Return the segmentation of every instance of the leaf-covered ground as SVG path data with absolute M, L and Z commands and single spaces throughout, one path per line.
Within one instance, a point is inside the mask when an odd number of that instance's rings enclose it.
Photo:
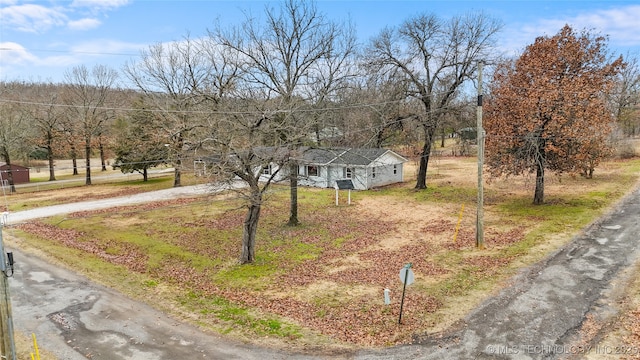
M 124 208 L 76 213 L 60 224 L 34 222 L 20 226 L 23 231 L 97 257 L 107 262 L 125 267 L 131 271 L 148 274 L 159 282 L 187 285 L 191 292 L 206 299 L 223 298 L 233 303 L 288 319 L 338 341 L 363 346 L 377 346 L 409 342 L 413 334 L 432 327 L 435 313 L 443 307 L 448 295 L 458 295 L 475 282 L 491 276 L 509 263 L 510 258 L 473 252 L 475 239 L 469 211 L 464 214 L 463 224 L 453 242 L 457 224 L 457 214 L 415 202 L 392 204 L 395 196 L 375 196 L 371 199 L 359 194 L 354 206 L 332 205 L 332 192 L 312 190 L 315 203 L 311 213 L 302 211 L 302 227 L 285 227 L 286 203 L 277 197 L 265 205 L 258 237 L 257 263 L 243 267 L 235 264 L 245 212 L 233 205 L 230 210 L 208 212 L 219 204 L 204 204 L 196 199 L 175 200 Z M 504 230 L 489 230 L 486 242 L 501 246 L 520 241 L 524 235 L 524 228 L 514 227 Z M 398 271 L 407 263 L 412 263 L 417 282 L 407 289 L 403 306 L 402 325 L 398 324 L 402 287 Z M 157 218 L 173 212 L 170 226 L 165 223 L 154 225 Z M 385 305 L 383 299 L 384 289 L 390 289 L 392 304 Z M 128 229 L 119 235 L 117 230 L 125 222 Z M 179 250 L 156 250 L 161 247 L 174 247 Z M 376 208 L 386 202 L 385 211 Z M 452 282 L 448 287 L 440 285 L 447 281 Z M 113 236 L 104 236 L 105 231 L 111 232 Z
M 178 302 L 200 323 L 226 326 L 229 332 L 243 331 L 249 337 L 274 336 L 293 343 L 302 342 L 307 333 L 296 329 L 310 329 L 333 342 L 361 346 L 382 346 L 410 342 L 414 334 L 437 331 L 452 323 L 493 291 L 519 266 L 534 261 L 564 242 L 606 208 L 619 193 L 622 181 L 635 181 L 633 176 L 623 174 L 622 164 L 615 164 L 591 182 L 579 179 L 548 180 L 548 205 L 537 207 L 531 206 L 526 179 L 497 181 L 487 189 L 485 215 L 485 250 L 475 248 L 475 199 L 473 161 L 452 158 L 448 164 L 443 161 L 433 164 L 430 189 L 418 193 L 407 183 L 377 191 L 353 192 L 351 205 L 335 206 L 335 192 L 330 189 L 300 189 L 300 227 L 288 227 L 288 188 L 277 188 L 264 205 L 259 225 L 255 265 L 237 265 L 245 213 L 241 201 L 230 198 L 174 200 L 107 210 L 81 212 L 65 218 L 25 224 L 20 227 L 26 233 L 63 247 L 71 248 L 146 277 L 142 286 L 161 297 L 166 287 L 176 288 Z M 410 262 L 417 280 L 407 288 L 402 317 L 402 325 L 398 324 L 402 287 L 399 276 L 400 268 Z M 391 305 L 384 305 L 384 288 L 391 291 Z

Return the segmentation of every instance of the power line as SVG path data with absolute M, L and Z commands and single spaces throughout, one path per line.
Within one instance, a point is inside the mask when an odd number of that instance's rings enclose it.
M 259 111 L 236 111 L 214 110 L 181 110 L 155 109 L 148 109 L 150 108 L 141 109 L 122 107 L 113 107 L 99 106 L 91 108 L 102 110 L 108 110 L 128 112 L 140 112 L 163 113 L 196 114 L 212 114 L 212 113 L 224 115 L 261 115 L 274 113 L 278 114 L 283 113 L 304 113 L 324 111 L 331 111 L 364 108 L 404 102 L 406 100 L 394 100 L 392 101 L 373 103 L 366 103 L 350 105 L 327 107 L 320 109 L 303 109 L 287 110 Z M 0 102 L 27 105 L 52 107 L 75 108 L 83 108 L 86 106 L 69 104 L 61 104 L 8 99 L 4 98 L 0 98 Z

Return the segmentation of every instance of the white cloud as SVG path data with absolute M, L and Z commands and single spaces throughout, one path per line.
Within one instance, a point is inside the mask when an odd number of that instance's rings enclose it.
M 71 7 L 75 7 L 79 8 L 79 7 L 92 9 L 99 10 L 108 10 L 113 9 L 127 5 L 131 1 L 127 0 L 75 0 L 71 3 Z
M 75 30 L 87 30 L 99 27 L 102 23 L 100 20 L 93 18 L 84 18 L 84 19 L 69 21 L 67 25 L 70 29 Z
M 533 43 L 538 36 L 552 36 L 558 33 L 564 25 L 569 24 L 577 32 L 586 29 L 594 33 L 609 36 L 609 49 L 618 49 L 623 52 L 623 48 L 640 46 L 640 14 L 640 5 L 629 5 L 620 7 L 587 11 L 582 12 L 573 16 L 541 19 L 534 23 L 522 24 L 514 24 L 505 29 L 502 47 L 507 55 L 519 55 L 525 47 Z
M 57 9 L 34 4 L 25 4 L 23 5 L 14 5 L 0 8 L 0 17 L 3 22 L 3 26 L 7 27 L 11 27 L 19 31 L 34 33 L 41 33 L 53 27 L 64 25 L 67 20 L 67 16 Z
M 25 68 L 44 66 L 50 67 L 61 66 L 78 63 L 79 61 L 79 57 L 73 54 L 55 55 L 40 57 L 34 54 L 20 44 L 13 42 L 4 42 L 0 44 L 0 51 L 8 53 L 8 56 L 2 56 L 2 65 L 19 66 Z
M 2 60 L 0 63 L 0 80 L 41 81 L 51 76 L 42 73 L 41 70 L 49 70 L 44 72 L 56 73 L 59 69 L 73 65 L 78 63 L 78 58 L 71 55 L 56 55 L 40 58 L 21 45 L 14 42 L 1 42 L 0 49 L 2 53 Z
M 610 41 L 623 45 L 634 46 L 640 45 L 640 36 L 637 35 L 640 33 L 640 5 L 632 5 L 624 7 L 598 11 L 591 14 L 582 14 L 576 17 L 572 23 L 581 28 L 594 28 L 603 34 L 610 36 Z
M 32 54 L 20 44 L 13 42 L 0 42 L 0 50 L 3 54 L 2 58 L 2 62 L 6 64 L 11 64 L 11 65 L 27 63 L 32 63 L 37 60 L 37 57 Z
M 43 33 L 53 28 L 66 26 L 73 30 L 86 30 L 95 28 L 101 25 L 98 14 L 104 16 L 103 12 L 112 10 L 128 4 L 130 0 L 76 0 L 71 3 L 65 3 L 65 6 L 59 5 L 50 5 L 31 3 L 26 3 L 18 5 L 18 1 L 14 0 L 0 0 L 0 19 L 2 19 L 3 26 L 22 32 L 37 33 Z M 91 12 L 94 16 L 75 19 L 74 13 L 81 13 L 90 14 Z
M 92 40 L 89 42 L 80 43 L 73 46 L 70 50 L 72 52 L 82 54 L 93 54 L 102 56 L 111 54 L 116 55 L 126 55 L 137 56 L 142 48 L 144 48 L 148 45 L 129 43 L 105 39 L 103 40 Z

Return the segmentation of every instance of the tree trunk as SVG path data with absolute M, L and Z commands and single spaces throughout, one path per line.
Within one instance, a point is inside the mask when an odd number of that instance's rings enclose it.
M 4 154 L 4 158 L 7 168 L 7 179 L 6 179 L 10 188 L 10 193 L 15 193 L 16 191 L 13 178 L 13 173 L 11 167 L 11 163 L 10 159 L 8 152 Z M 2 178 L 1 175 L 0 178 Z
M 180 161 L 179 159 L 175 161 L 174 168 L 174 182 L 173 187 L 181 187 L 181 176 L 180 165 Z
M 77 154 L 75 146 L 72 146 L 71 148 L 71 152 L 70 154 L 72 159 L 73 175 L 79 175 L 78 169 L 77 158 Z
M 147 168 L 144 168 L 143 171 L 143 182 L 147 182 L 148 180 L 148 172 Z
M 539 205 L 543 204 L 544 200 L 544 165 L 542 161 L 538 161 L 536 168 L 536 181 L 534 195 L 534 202 L 533 200 L 534 205 Z
M 288 224 L 290 226 L 295 226 L 299 225 L 298 212 L 298 164 L 296 161 L 292 161 L 290 165 L 290 216 Z
M 261 206 L 260 204 L 261 194 L 253 194 L 259 198 L 257 198 L 258 201 L 253 201 L 249 208 L 247 215 L 244 222 L 242 245 L 242 251 L 240 261 L 241 265 L 255 262 L 255 253 L 256 231 L 257 230 Z
M 55 176 L 54 161 L 53 151 L 50 140 L 48 140 L 47 149 L 47 157 L 49 169 L 49 181 L 54 181 L 56 180 Z
M 183 147 L 183 139 L 181 133 L 177 139 L 175 145 L 175 160 L 173 161 L 174 167 L 174 182 L 173 187 L 181 187 L 181 167 L 182 163 L 181 158 L 182 155 L 181 150 Z
M 423 126 L 425 137 L 422 152 L 420 155 L 420 160 L 419 167 L 415 189 L 427 189 L 426 178 L 429 160 L 434 132 L 433 128 L 427 125 Z
M 85 160 L 86 166 L 86 185 L 91 185 L 91 170 L 90 166 L 91 150 L 91 140 L 92 139 L 89 138 L 85 139 L 85 156 L 86 162 Z
M 381 126 L 383 127 L 377 131 L 376 138 L 375 147 L 377 148 L 381 148 L 384 140 L 384 134 L 385 126 Z
M 101 162 L 101 171 L 107 171 L 106 164 L 105 153 L 104 146 L 102 142 L 102 140 L 100 140 L 99 143 L 99 147 Z

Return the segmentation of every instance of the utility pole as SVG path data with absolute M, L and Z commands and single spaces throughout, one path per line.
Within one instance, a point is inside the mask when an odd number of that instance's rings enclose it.
M 16 360 L 16 355 L 12 314 L 8 282 L 8 276 L 13 276 L 13 257 L 11 253 L 7 254 L 9 260 L 9 264 L 7 264 L 5 257 L 5 253 L 2 232 L 7 219 L 7 213 L 3 213 L 0 222 L 0 341 L 0 359 L 12 360 Z M 9 265 L 10 269 L 6 268 Z
M 481 249 L 484 248 L 484 225 L 483 204 L 484 200 L 483 179 L 484 149 L 484 133 L 482 115 L 482 103 L 483 99 L 482 80 L 482 70 L 483 64 L 481 60 L 478 64 L 478 86 L 477 109 L 477 129 L 476 129 L 478 169 L 478 179 L 477 208 L 476 235 L 476 247 Z

